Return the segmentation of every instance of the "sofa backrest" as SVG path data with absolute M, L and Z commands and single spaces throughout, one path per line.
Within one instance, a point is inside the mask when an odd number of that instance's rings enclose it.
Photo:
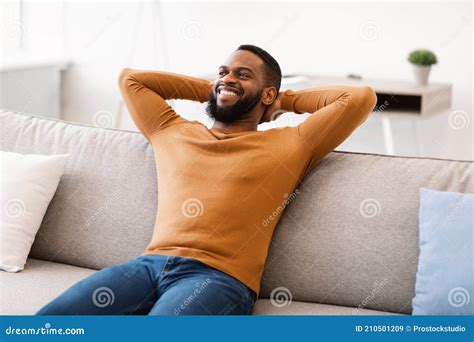
M 288 206 L 274 234 L 272 247 L 269 252 L 262 281 L 262 295 L 267 296 L 278 286 L 287 287 L 298 300 L 368 308 L 399 313 L 410 314 L 412 310 L 411 301 L 414 296 L 419 249 L 418 219 L 419 207 L 419 188 L 423 187 L 436 190 L 469 193 L 474 193 L 473 162 L 354 153 L 332 152 L 302 181 L 300 196 Z
M 157 204 L 157 194 L 156 173 L 153 152 L 148 143 L 140 133 L 101 128 L 9 112 L 0 112 L 1 150 L 20 153 L 47 154 L 70 153 L 67 165 L 56 192 L 48 208 L 31 250 L 30 257 L 90 268 L 98 269 L 136 257 L 144 251 L 151 237 L 153 229 Z
M 397 157 L 358 153 L 332 152 L 298 186 L 298 195 L 289 204 L 275 231 L 263 275 L 261 297 L 268 298 L 273 291 L 288 291 L 294 300 L 358 307 L 411 314 L 411 301 L 414 294 L 418 257 L 418 189 L 422 187 L 443 191 L 474 192 L 473 162 L 417 158 Z M 47 211 L 30 253 L 30 257 L 98 269 L 128 260 L 143 253 L 152 235 L 157 205 L 157 185 L 153 150 L 142 135 L 136 132 L 100 128 L 4 111 L 0 113 L 1 150 L 22 153 L 52 154 L 67 153 L 71 155 L 56 193 Z

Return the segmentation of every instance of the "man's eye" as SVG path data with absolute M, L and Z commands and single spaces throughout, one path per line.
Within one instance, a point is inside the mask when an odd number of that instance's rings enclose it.
M 240 76 L 243 77 L 249 77 L 249 75 L 245 73 L 241 73 Z
M 223 71 L 221 71 L 217 74 L 220 76 L 224 76 L 225 74 L 225 72 Z

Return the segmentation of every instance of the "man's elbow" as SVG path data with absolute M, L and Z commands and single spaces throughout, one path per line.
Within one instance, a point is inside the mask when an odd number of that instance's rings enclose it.
M 358 122 L 357 126 L 362 125 L 368 118 L 370 114 L 376 106 L 377 101 L 377 97 L 375 92 L 372 87 L 367 86 L 359 87 L 357 94 L 354 100 L 356 104 L 358 110 L 355 112 L 359 113 L 358 118 Z
M 377 96 L 373 88 L 372 88 L 368 86 L 364 86 L 361 90 L 361 101 L 363 105 L 363 106 L 369 113 L 375 108 L 377 101 Z
M 123 89 L 125 88 L 127 84 L 130 79 L 131 74 L 133 73 L 133 69 L 128 68 L 124 68 L 120 73 L 119 75 L 118 82 L 120 88 Z

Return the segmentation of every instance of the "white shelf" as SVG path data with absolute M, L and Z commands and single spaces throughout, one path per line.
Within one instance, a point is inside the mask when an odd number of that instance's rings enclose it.
M 25 58 L 21 56 L 16 56 L 14 57 L 10 56 L 7 58 L 3 58 L 0 63 L 0 72 L 22 70 L 40 68 L 51 67 L 55 67 L 61 70 L 65 70 L 69 66 L 70 62 L 66 60 L 62 59 L 44 58 L 37 58 L 33 59 L 29 58 Z
M 425 86 L 421 86 L 409 81 L 402 80 L 380 79 L 358 79 L 343 77 L 322 76 L 318 75 L 306 76 L 299 76 L 282 79 L 282 88 L 299 89 L 329 85 L 338 85 L 369 86 L 373 88 L 377 94 L 378 99 L 375 111 L 380 114 L 387 115 L 398 115 L 415 117 L 426 117 L 447 111 L 451 108 L 452 86 L 450 83 L 430 83 Z M 299 82 L 293 82 L 295 78 Z
M 59 119 L 61 118 L 60 108 L 61 100 L 61 74 L 69 65 L 68 61 L 53 59 L 34 59 L 36 60 L 18 58 L 18 59 L 3 60 L 0 69 L 0 80 L 2 87 L 0 94 L 0 107 L 3 109 L 11 110 L 34 115 Z

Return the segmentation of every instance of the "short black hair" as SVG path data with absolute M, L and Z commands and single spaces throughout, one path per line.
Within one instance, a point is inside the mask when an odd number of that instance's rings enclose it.
M 264 70 L 266 82 L 271 86 L 274 86 L 277 90 L 278 93 L 281 85 L 282 73 L 280 67 L 278 63 L 268 52 L 257 46 L 248 44 L 238 46 L 237 50 L 244 50 L 249 51 L 253 53 L 259 57 L 264 63 Z

